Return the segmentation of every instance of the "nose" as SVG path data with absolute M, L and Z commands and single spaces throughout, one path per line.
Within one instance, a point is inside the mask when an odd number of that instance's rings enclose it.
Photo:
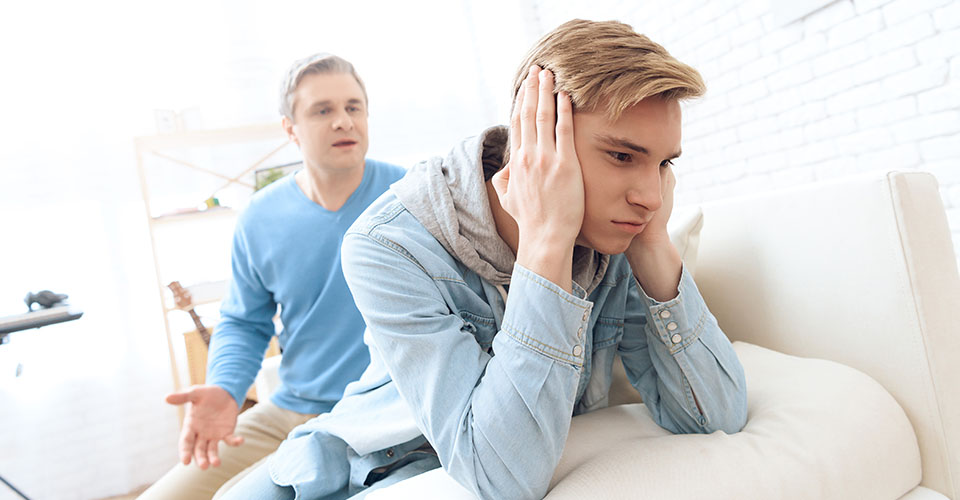
M 354 125 L 353 120 L 349 113 L 344 110 L 339 110 L 331 123 L 334 130 L 352 130 Z
M 628 189 L 626 198 L 628 203 L 632 205 L 642 207 L 651 212 L 654 212 L 660 208 L 663 202 L 662 193 L 662 175 L 664 171 L 658 167 L 653 168 L 643 168 L 640 172 L 633 180 Z

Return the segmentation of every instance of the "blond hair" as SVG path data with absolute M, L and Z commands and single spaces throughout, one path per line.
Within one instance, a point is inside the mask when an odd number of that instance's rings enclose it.
M 352 64 L 348 61 L 335 55 L 327 53 L 318 53 L 294 62 L 289 69 L 281 86 L 279 112 L 293 122 L 293 109 L 295 105 L 294 94 L 299 84 L 304 77 L 311 74 L 328 74 L 335 73 L 351 75 L 357 82 L 364 95 L 364 100 L 368 101 L 365 85 Z
M 694 68 L 675 59 L 662 47 L 643 35 L 636 33 L 629 25 L 615 21 L 599 22 L 576 19 L 563 24 L 541 38 L 527 54 L 514 79 L 513 96 L 517 93 L 532 64 L 553 72 L 555 79 L 555 92 L 564 91 L 570 96 L 574 109 L 590 112 L 602 109 L 609 119 L 616 120 L 628 108 L 651 96 L 682 100 L 701 96 L 706 90 L 702 77 Z

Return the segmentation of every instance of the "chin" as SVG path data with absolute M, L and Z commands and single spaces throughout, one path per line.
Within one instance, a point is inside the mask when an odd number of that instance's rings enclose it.
M 583 237 L 578 239 L 577 244 L 590 248 L 602 254 L 611 255 L 623 254 L 629 247 L 630 243 L 632 242 L 632 238 L 627 239 L 619 238 L 613 238 L 595 239 Z

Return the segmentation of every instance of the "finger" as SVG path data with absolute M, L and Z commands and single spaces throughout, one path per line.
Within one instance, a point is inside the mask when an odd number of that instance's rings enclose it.
M 179 449 L 181 461 L 184 465 L 189 465 L 191 461 L 197 437 L 196 433 L 189 430 L 186 425 L 181 435 Z
M 230 446 L 238 446 L 243 444 L 244 440 L 243 436 L 240 436 L 235 434 L 231 434 L 223 438 L 224 442 Z
M 494 189 L 502 206 L 505 201 L 506 194 L 508 190 L 510 173 L 509 172 L 510 163 L 507 164 L 491 178 Z
M 165 400 L 168 404 L 180 405 L 191 401 L 193 394 L 193 390 L 188 390 L 184 391 L 171 393 L 166 395 Z
M 219 443 L 216 441 L 211 441 L 208 446 L 207 452 L 207 456 L 209 460 L 210 465 L 214 467 L 219 467 L 220 461 L 218 453 Z
M 208 441 L 202 437 L 198 439 L 194 448 L 194 459 L 197 465 L 201 470 L 205 470 L 208 465 L 208 458 L 207 453 Z
M 553 94 L 554 86 L 553 74 L 548 70 L 542 70 L 539 75 L 539 96 L 536 117 L 536 124 L 538 143 L 541 148 L 548 151 L 554 151 L 556 146 L 554 137 L 555 121 L 556 99 Z
M 557 152 L 567 158 L 572 158 L 576 157 L 576 153 L 574 143 L 574 138 L 572 110 L 572 104 L 569 95 L 565 92 L 559 92 L 557 96 L 556 148 Z
M 536 117 L 536 112 L 538 101 L 537 96 L 539 67 L 532 65 L 524 83 L 525 89 L 525 97 L 521 107 L 521 147 L 525 149 L 532 148 L 537 144 L 536 127 L 535 123 Z
M 510 128 L 510 138 L 511 158 L 515 156 L 517 153 L 521 144 L 521 134 L 520 111 L 524 99 L 525 89 L 524 83 L 521 83 L 520 89 L 519 88 L 511 117 Z

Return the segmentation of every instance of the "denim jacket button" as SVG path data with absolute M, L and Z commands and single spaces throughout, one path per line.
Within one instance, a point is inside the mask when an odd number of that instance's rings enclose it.
M 582 339 L 584 330 L 583 327 L 580 327 L 577 332 L 577 335 L 578 339 Z
M 387 458 L 391 458 L 393 457 L 395 453 L 394 453 L 393 449 L 387 449 L 385 453 L 385 454 Z
M 675 331 L 678 327 L 677 323 L 673 322 L 671 322 L 667 324 L 666 327 L 668 331 Z
M 583 317 L 583 321 L 587 321 L 589 317 L 589 311 L 584 311 Z
M 667 319 L 671 317 L 671 314 L 669 310 L 662 310 L 659 314 L 660 318 L 663 319 Z
M 572 352 L 574 356 L 580 356 L 582 352 L 582 347 L 579 345 L 575 345 Z
M 681 342 L 682 340 L 682 336 L 679 334 L 674 334 L 671 338 L 672 343 L 677 344 Z

